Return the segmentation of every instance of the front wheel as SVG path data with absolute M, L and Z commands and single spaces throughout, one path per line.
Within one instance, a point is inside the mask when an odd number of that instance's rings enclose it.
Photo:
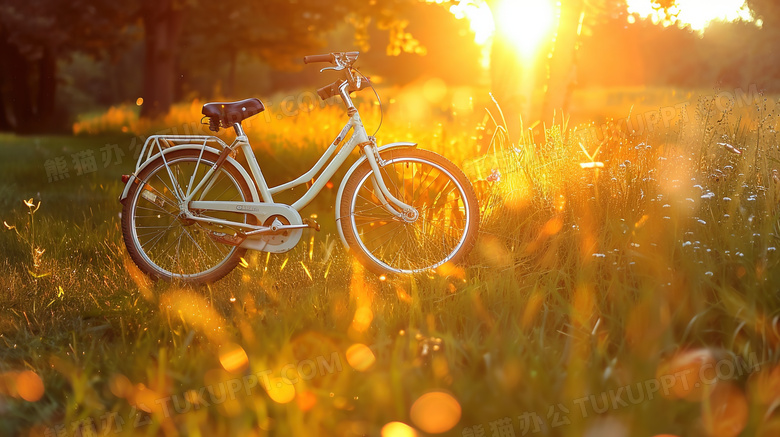
M 363 265 L 377 274 L 410 274 L 434 269 L 446 263 L 458 263 L 465 259 L 475 244 L 479 225 L 479 209 L 473 187 L 460 169 L 442 156 L 426 150 L 410 149 L 397 149 L 380 153 L 385 165 L 379 169 L 386 186 L 393 196 L 416 209 L 419 215 L 414 219 L 398 218 L 384 207 L 377 196 L 372 171 L 367 161 L 361 164 L 346 183 L 340 207 L 340 225 L 348 246 Z

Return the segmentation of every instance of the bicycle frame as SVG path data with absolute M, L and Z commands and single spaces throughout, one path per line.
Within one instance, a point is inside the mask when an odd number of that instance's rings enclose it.
M 415 147 L 416 143 L 394 143 L 378 148 L 373 138 L 368 137 L 359 114 L 357 110 L 351 110 L 352 115 L 340 132 L 309 171 L 291 181 L 274 187 L 269 187 L 249 142 L 240 124 L 234 125 L 237 137 L 229 146 L 217 137 L 201 136 L 154 136 L 148 138 L 140 154 L 136 170 L 127 184 L 120 200 L 124 200 L 127 196 L 132 181 L 144 165 L 158 156 L 166 157 L 161 143 L 180 141 L 201 142 L 189 146 L 200 151 L 201 157 L 208 143 L 213 142 L 223 147 L 223 153 L 239 149 L 244 152 L 249 172 L 235 160 L 228 158 L 234 166 L 238 167 L 252 189 L 264 204 L 274 204 L 273 195 L 304 184 L 318 176 L 310 188 L 296 201 L 289 206 L 298 212 L 308 205 L 321 191 L 336 172 L 346 161 L 355 148 L 361 147 L 364 154 L 349 170 L 341 184 L 337 198 L 339 202 L 346 181 L 360 163 L 368 161 L 374 176 L 372 181 L 378 198 L 386 210 L 398 218 L 414 209 L 391 194 L 380 175 L 380 167 L 384 164 L 379 155 L 380 150 L 401 147 Z M 201 201 L 195 198 L 200 191 L 202 196 L 211 188 L 210 184 L 214 182 L 211 178 L 220 167 L 216 165 L 209 169 L 195 187 L 191 179 L 187 192 L 176 193 L 182 211 L 194 220 L 207 221 L 249 229 L 261 230 L 262 226 L 203 217 L 196 217 L 189 213 L 189 209 L 198 209 L 233 212 L 237 210 L 235 202 Z M 352 129 L 353 134 L 336 153 L 339 146 Z M 159 154 L 152 156 L 155 144 L 159 150 Z M 346 100 L 348 108 L 354 109 L 351 100 Z M 339 220 L 339 205 L 337 205 L 337 220 Z M 176 146 L 177 150 L 186 146 Z

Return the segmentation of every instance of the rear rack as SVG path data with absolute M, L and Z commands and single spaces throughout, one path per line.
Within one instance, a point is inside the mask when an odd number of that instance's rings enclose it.
M 160 152 L 171 147 L 188 144 L 199 146 L 203 148 L 209 145 L 218 149 L 222 149 L 230 147 L 222 140 L 215 136 L 198 136 L 176 135 L 154 135 L 147 138 L 140 152 L 134 173 L 137 172 L 143 163 L 151 158 L 155 153 Z

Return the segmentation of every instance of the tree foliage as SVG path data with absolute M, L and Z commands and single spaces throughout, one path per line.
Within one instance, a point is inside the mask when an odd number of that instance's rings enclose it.
M 9 68 L 4 68 L 5 75 L 0 74 L 0 127 L 12 128 L 22 132 L 31 130 L 43 125 L 51 124 L 55 115 L 55 99 L 57 83 L 57 61 L 79 51 L 96 55 L 115 52 L 125 44 L 121 36 L 127 10 L 122 2 L 79 0 L 64 2 L 56 0 L 4 0 L 0 5 L 0 61 Z M 5 112 L 4 93 L 10 94 L 11 114 Z

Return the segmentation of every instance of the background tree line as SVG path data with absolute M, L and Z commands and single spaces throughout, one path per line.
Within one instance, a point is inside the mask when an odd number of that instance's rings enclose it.
M 67 127 L 75 114 L 142 97 L 141 116 L 156 117 L 166 113 L 174 102 L 196 98 L 239 97 L 313 86 L 323 81 L 312 67 L 301 71 L 301 55 L 357 48 L 364 52 L 360 63 L 368 72 L 383 77 L 388 84 L 403 84 L 422 76 L 440 77 L 450 84 L 489 84 L 506 111 L 542 121 L 556 109 L 566 109 L 573 87 L 622 86 L 737 87 L 752 83 L 769 92 L 779 90 L 780 61 L 773 53 L 780 29 L 780 9 L 773 0 L 749 0 L 749 5 L 764 24 L 731 23 L 713 26 L 703 36 L 685 29 L 658 26 L 644 21 L 629 25 L 624 0 L 565 0 L 561 5 L 557 34 L 540 52 L 538 62 L 523 62 L 501 36 L 504 29 L 496 28 L 489 75 L 478 65 L 482 50 L 474 42 L 465 20 L 457 20 L 444 5 L 408 0 L 389 2 L 297 0 L 238 1 L 172 0 L 74 0 L 67 2 L 52 0 L 5 0 L 0 6 L 0 129 L 23 133 Z M 523 90 L 544 89 L 545 99 L 533 109 Z M 668 7 L 674 0 L 657 2 L 659 8 Z M 494 11 L 502 0 L 487 1 Z M 388 62 L 388 53 L 399 57 Z

